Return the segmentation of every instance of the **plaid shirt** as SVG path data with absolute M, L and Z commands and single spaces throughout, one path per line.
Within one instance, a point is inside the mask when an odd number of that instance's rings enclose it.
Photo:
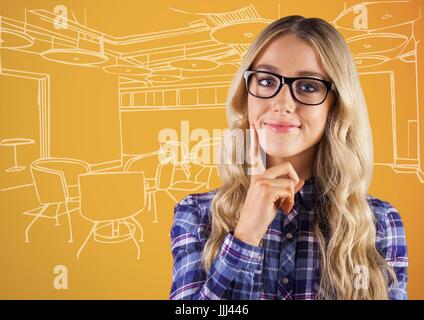
M 172 252 L 173 258 L 173 280 L 169 299 L 316 299 L 320 276 L 319 255 L 319 246 L 313 231 L 314 208 L 318 195 L 315 185 L 315 178 L 311 177 L 295 196 L 295 203 L 291 212 L 286 216 L 280 209 L 263 238 L 262 246 L 253 246 L 239 240 L 230 233 L 226 235 L 218 255 L 207 274 L 203 268 L 201 262 L 201 254 L 211 229 L 210 222 L 210 205 L 216 189 L 209 192 L 189 195 L 179 202 L 174 208 L 174 221 L 171 231 Z M 403 223 L 397 210 L 388 203 L 368 195 L 367 199 L 376 218 L 376 245 L 378 250 L 394 269 L 398 281 L 389 288 L 389 299 L 408 299 L 406 290 L 408 258 Z

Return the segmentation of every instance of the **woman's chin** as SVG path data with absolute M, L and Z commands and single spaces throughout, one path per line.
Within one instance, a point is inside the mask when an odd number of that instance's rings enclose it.
M 296 150 L 286 150 L 282 151 L 283 148 L 285 148 L 285 147 L 273 148 L 275 147 L 270 147 L 265 150 L 267 156 L 275 158 L 289 158 L 295 156 L 300 153 Z

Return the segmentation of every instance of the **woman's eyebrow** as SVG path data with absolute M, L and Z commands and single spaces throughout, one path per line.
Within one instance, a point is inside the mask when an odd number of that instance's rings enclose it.
M 300 71 L 296 73 L 298 74 L 296 75 L 301 76 L 309 76 L 316 77 L 320 78 L 324 80 L 327 80 L 327 77 L 321 73 L 317 72 L 305 71 Z
M 327 80 L 327 77 L 323 74 L 319 72 L 308 71 L 304 70 L 306 71 L 298 71 L 296 74 L 296 76 L 306 76 L 317 77 L 324 80 Z M 255 67 L 256 70 L 259 69 L 276 73 L 280 74 L 280 70 L 276 67 L 272 65 L 266 64 L 260 64 Z
M 279 73 L 279 69 L 277 67 L 267 64 L 260 64 L 256 66 L 255 69 L 260 69 L 276 73 Z

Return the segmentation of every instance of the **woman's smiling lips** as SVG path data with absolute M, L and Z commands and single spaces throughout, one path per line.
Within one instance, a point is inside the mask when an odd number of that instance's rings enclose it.
M 297 124 L 293 122 L 283 122 L 271 121 L 267 121 L 263 123 L 266 127 L 267 128 L 273 132 L 278 133 L 286 133 L 294 131 L 300 128 L 300 125 Z

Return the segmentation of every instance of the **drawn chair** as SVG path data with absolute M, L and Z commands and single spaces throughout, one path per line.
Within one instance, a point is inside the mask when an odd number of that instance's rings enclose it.
M 35 216 L 25 230 L 25 242 L 29 242 L 29 231 L 37 220 L 41 218 L 56 219 L 56 226 L 60 225 L 59 222 L 59 217 L 67 214 L 69 227 L 69 243 L 73 242 L 72 226 L 70 214 L 79 208 L 70 209 L 69 203 L 79 201 L 78 188 L 77 183 L 78 179 L 78 175 L 89 172 L 89 165 L 81 160 L 65 158 L 45 158 L 36 160 L 31 164 L 30 168 L 38 200 L 41 206 L 23 213 L 25 215 Z M 53 216 L 47 214 L 51 207 L 55 207 L 55 212 Z M 61 206 L 64 206 L 65 210 L 59 213 Z
M 140 259 L 140 249 L 138 241 L 143 242 L 143 230 L 140 224 L 135 218 L 144 208 L 146 200 L 145 193 L 145 180 L 143 172 L 111 172 L 107 173 L 94 173 L 84 174 L 79 176 L 79 183 L 81 199 L 80 202 L 80 212 L 81 216 L 92 223 L 92 227 L 87 237 L 77 252 L 77 260 L 89 240 L 93 237 L 94 241 L 104 243 L 111 243 L 122 242 L 128 240 L 132 240 L 137 248 L 137 259 Z M 139 230 L 141 235 L 139 240 L 137 240 L 135 234 Z
M 147 187 L 146 191 L 148 198 L 148 208 L 149 212 L 153 203 L 154 216 L 155 218 L 154 223 L 158 223 L 157 214 L 156 197 L 156 193 L 162 191 L 166 193 L 170 198 L 176 202 L 179 201 L 174 197 L 170 191 L 174 190 L 181 191 L 189 192 L 193 192 L 199 189 L 205 185 L 203 182 L 192 181 L 188 180 L 180 180 L 174 181 L 176 165 L 173 156 L 169 156 L 161 161 L 158 166 L 156 171 L 156 175 L 154 179 L 147 179 Z

